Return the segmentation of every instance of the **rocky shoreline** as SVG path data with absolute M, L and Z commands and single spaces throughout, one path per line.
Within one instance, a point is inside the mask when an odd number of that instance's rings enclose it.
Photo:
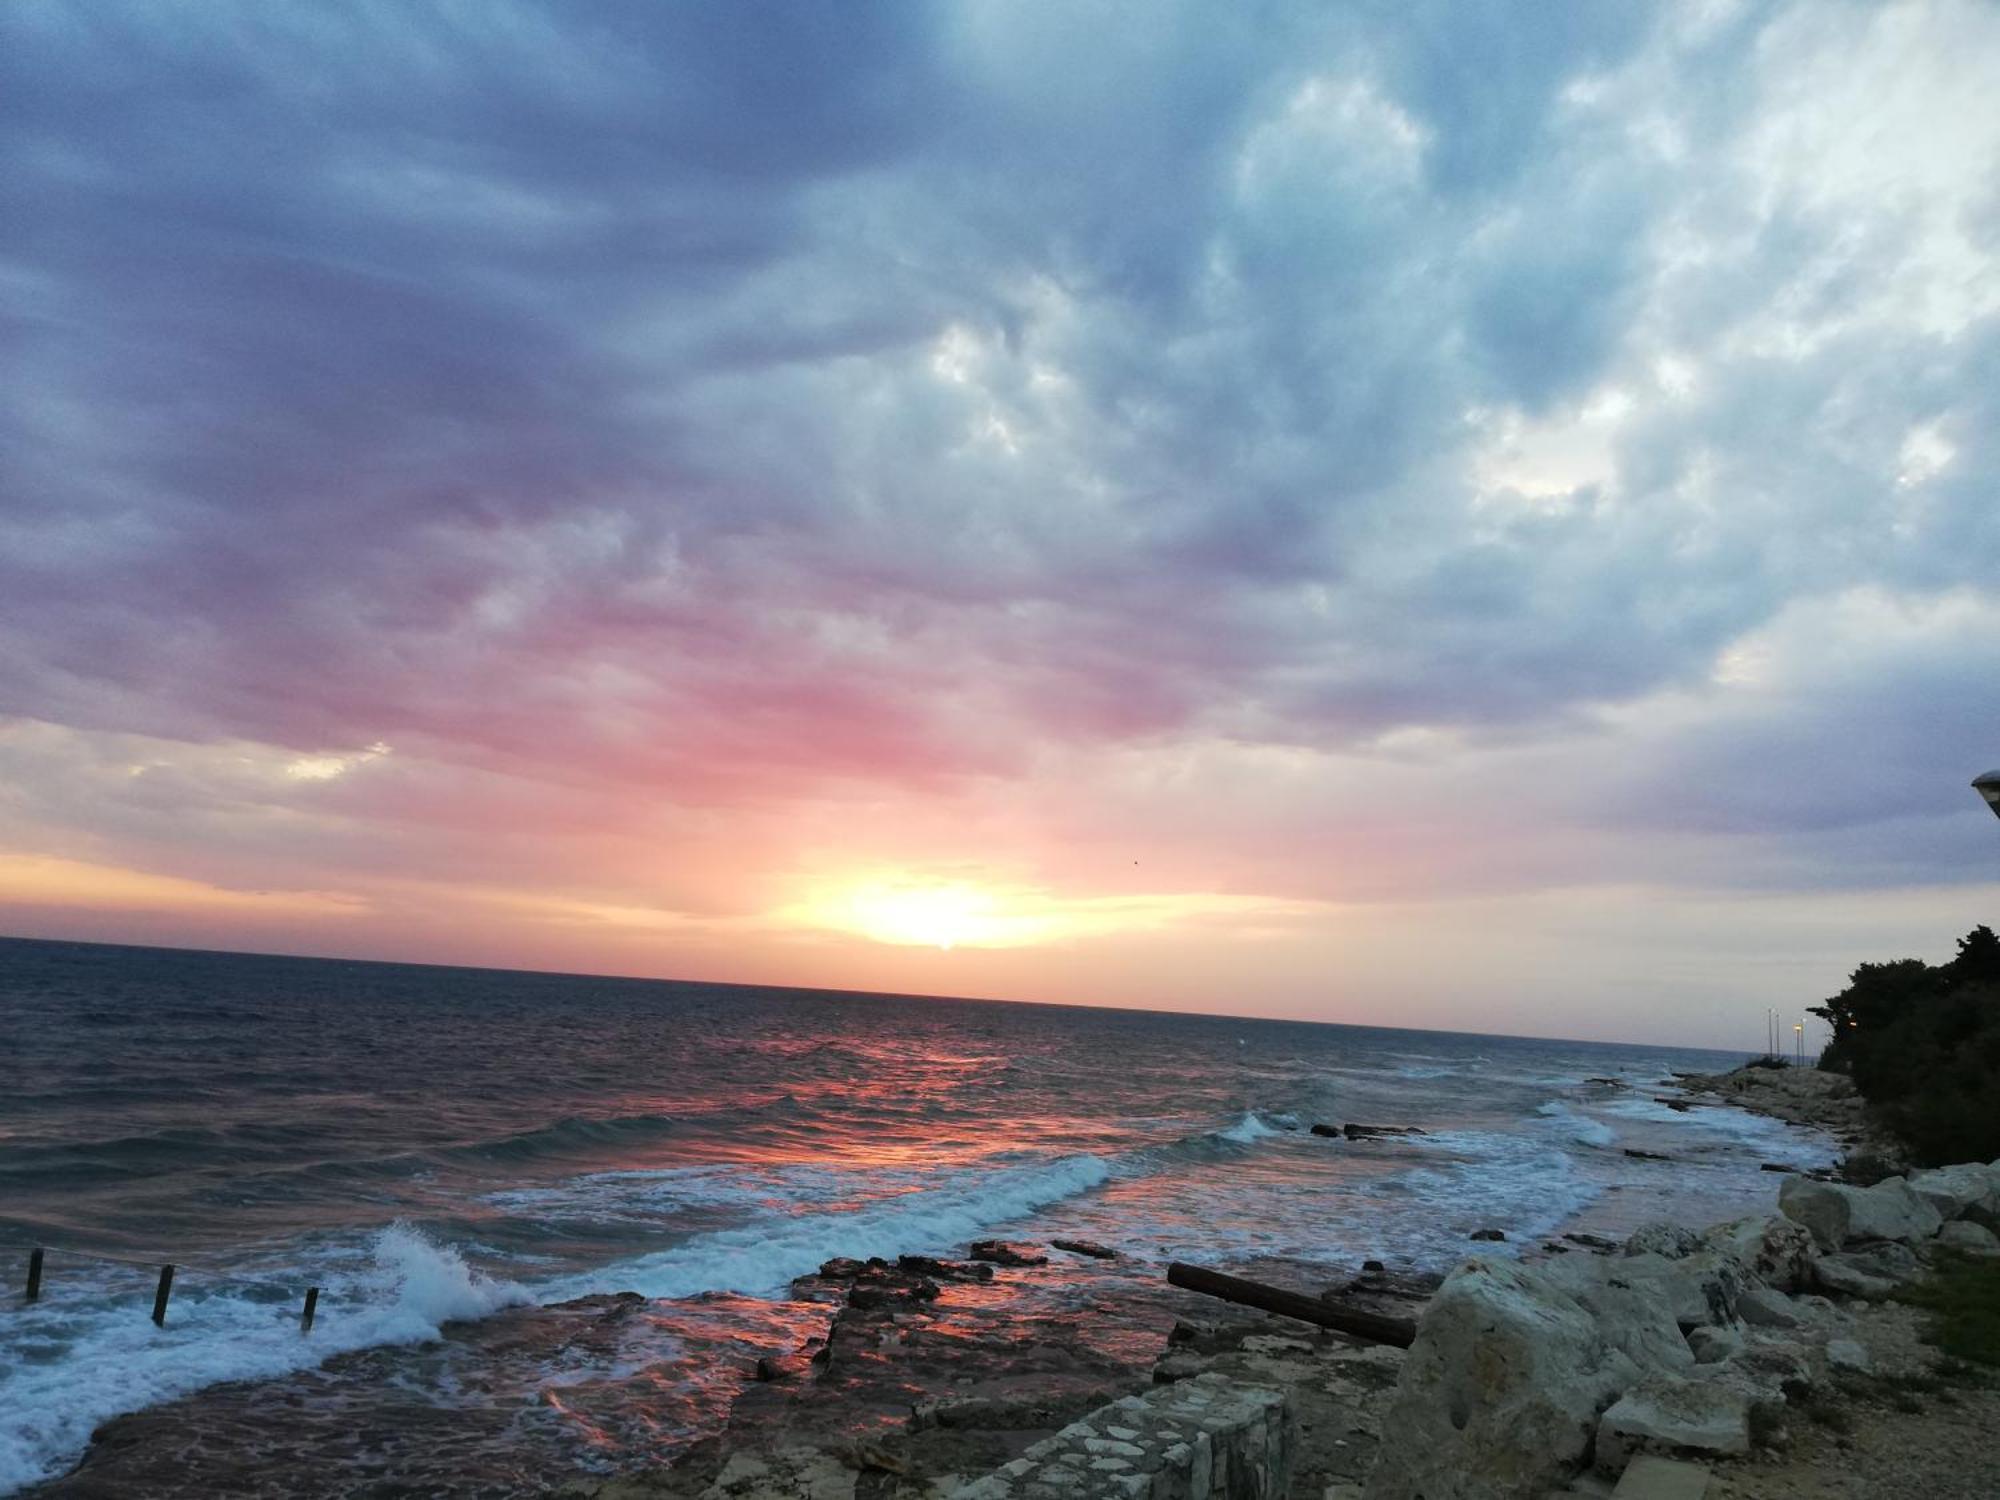
M 1710 1500 L 1782 1500 L 1820 1494 L 2000 1495 L 2000 1460 L 1954 1427 L 1962 1417 L 2000 1433 L 2000 1394 L 1967 1393 L 1964 1409 L 1925 1418 L 1898 1404 L 1934 1377 L 1938 1357 L 1914 1337 L 1915 1313 L 1887 1299 L 1946 1250 L 2000 1256 L 2000 1162 L 1855 1183 L 1818 1170 L 1770 1180 L 1776 1208 L 1697 1231 L 1629 1216 L 1612 1234 L 1568 1232 L 1516 1259 L 1513 1244 L 1461 1261 L 1449 1276 L 1411 1275 L 1370 1262 L 1339 1286 L 1323 1286 L 1324 1266 L 1274 1261 L 1245 1268 L 1276 1283 L 1400 1322 L 1407 1351 L 1198 1296 L 1131 1271 L 1114 1247 L 1081 1240 L 974 1243 L 961 1259 L 832 1260 L 791 1286 L 792 1340 L 747 1355 L 717 1432 L 655 1468 L 614 1478 L 523 1475 L 517 1491 L 592 1500 L 1210 1500 L 1494 1500 L 1607 1494 L 1635 1460 L 1695 1460 L 1711 1469 Z M 285 1384 L 251 1383 L 202 1394 L 201 1416 L 159 1408 L 109 1423 L 78 1470 L 44 1488 L 49 1495 L 202 1494 L 206 1464 L 192 1449 L 172 1485 L 161 1468 L 162 1435 L 213 1429 L 217 1411 L 253 1424 L 300 1393 Z M 1783 1069 L 1678 1079 L 1688 1094 L 1756 1110 L 1836 1137 L 1856 1160 L 1880 1149 L 1845 1081 Z M 625 1293 L 523 1315 L 574 1322 L 572 1342 L 646 1315 L 644 1299 Z M 370 1450 L 333 1462 L 328 1481 L 391 1455 Z M 1894 1455 L 1896 1468 L 1929 1476 L 1909 1490 L 1875 1472 Z M 1841 1488 L 1851 1473 L 1873 1473 L 1867 1488 Z M 491 1339 L 520 1338 L 503 1326 L 478 1326 Z

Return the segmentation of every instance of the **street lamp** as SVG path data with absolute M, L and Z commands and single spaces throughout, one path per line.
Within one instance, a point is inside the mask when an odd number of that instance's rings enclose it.
M 1996 816 L 2000 816 L 2000 770 L 1993 770 L 1975 778 L 1971 785 L 1995 812 Z

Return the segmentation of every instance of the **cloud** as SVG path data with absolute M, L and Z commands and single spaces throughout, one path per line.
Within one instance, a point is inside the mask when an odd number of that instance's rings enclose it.
M 868 810 L 936 859 L 976 827 L 1023 889 L 1079 882 L 1091 839 L 1143 844 L 1197 891 L 1202 856 L 1241 892 L 1348 896 L 1631 877 L 1635 827 L 1694 835 L 1672 878 L 1715 882 L 1722 857 L 1805 887 L 1856 878 L 1833 824 L 1902 828 L 1880 878 L 1965 880 L 1971 856 L 1915 836 L 1949 767 L 1995 760 L 1976 712 L 1992 681 L 1963 622 L 1994 608 L 2000 139 L 1976 104 L 2000 57 L 2000 20 L 1976 4 L 1708 6 L 1674 12 L 1442 6 L 1157 9 L 897 5 L 720 16 L 641 5 L 297 8 L 39 3 L 0 10 L 0 310 L 11 356 L 0 376 L 0 706 L 39 750 L 6 804 L 15 838 L 213 879 L 241 869 L 408 867 L 675 911 L 751 910 Z M 1360 854 L 1330 881 L 1284 845 L 1287 806 Z M 1835 815 L 1773 769 L 1849 744 Z M 1503 786 L 1498 809 L 1431 818 L 1415 767 L 1456 787 Z M 137 738 L 179 749 L 112 798 L 85 791 Z M 1716 674 L 1763 651 L 1785 664 L 1778 687 Z

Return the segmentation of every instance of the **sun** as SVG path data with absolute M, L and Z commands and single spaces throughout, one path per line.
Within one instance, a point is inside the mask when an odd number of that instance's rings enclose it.
M 925 885 L 879 884 L 860 887 L 849 893 L 849 925 L 862 935 L 886 944 L 933 947 L 947 951 L 966 943 L 979 944 L 993 939 L 1000 924 L 993 896 L 971 885 L 954 883 Z

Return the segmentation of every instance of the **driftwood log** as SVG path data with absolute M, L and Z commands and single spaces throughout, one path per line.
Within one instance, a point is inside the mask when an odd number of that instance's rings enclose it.
M 1415 1319 L 1388 1316 L 1320 1298 L 1311 1297 L 1185 1263 L 1170 1263 L 1167 1275 L 1169 1284 L 1241 1305 L 1292 1318 L 1367 1341 L 1408 1349 L 1415 1337 Z

